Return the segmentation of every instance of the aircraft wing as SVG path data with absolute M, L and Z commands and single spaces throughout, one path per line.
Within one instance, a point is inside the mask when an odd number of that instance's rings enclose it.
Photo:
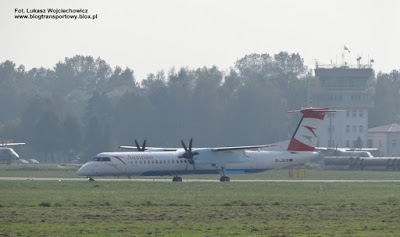
M 176 148 L 169 148 L 153 147 L 146 147 L 146 151 L 175 151 L 178 149 Z M 123 146 L 119 146 L 119 148 L 130 149 L 136 150 L 136 151 L 138 150 L 136 146 L 129 146 L 121 145 Z
M 228 147 L 224 147 L 212 148 L 213 153 L 214 152 L 229 151 L 252 150 L 256 150 L 261 148 L 272 147 L 276 145 L 256 145 L 254 146 L 246 146 Z
M 133 149 L 137 150 L 137 147 L 135 146 L 129 146 L 121 145 L 123 146 L 119 146 L 119 148 L 129 149 Z
M 211 149 L 213 152 L 230 151 L 252 150 L 256 150 L 262 148 L 270 147 L 274 147 L 277 145 L 256 145 L 252 146 L 246 146 L 226 147 L 221 147 L 211 148 Z M 171 148 L 153 147 L 146 147 L 146 151 L 176 151 L 179 149 L 177 148 Z M 130 149 L 137 150 L 137 147 L 135 146 L 128 146 L 122 145 L 124 146 L 119 146 L 119 148 Z M 196 148 L 193 148 L 193 150 L 196 150 Z M 199 149 L 204 149 L 202 148 L 201 148 Z
M 18 145 L 24 145 L 27 143 L 1 143 L 0 146 L 1 147 L 13 146 Z

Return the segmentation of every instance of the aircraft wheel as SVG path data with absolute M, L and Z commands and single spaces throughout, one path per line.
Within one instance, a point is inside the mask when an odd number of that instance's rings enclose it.
M 88 180 L 91 181 L 96 181 L 91 177 L 90 176 Z
M 177 176 L 175 177 L 174 177 L 172 181 L 175 182 L 182 182 L 182 178 L 178 176 Z
M 227 176 L 223 176 L 220 178 L 220 182 L 230 182 L 230 178 Z

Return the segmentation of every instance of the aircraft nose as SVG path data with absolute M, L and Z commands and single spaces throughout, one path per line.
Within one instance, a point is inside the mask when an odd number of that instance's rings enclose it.
M 77 175 L 82 176 L 88 176 L 90 175 L 88 171 L 89 171 L 88 166 L 89 165 L 85 164 L 77 171 Z

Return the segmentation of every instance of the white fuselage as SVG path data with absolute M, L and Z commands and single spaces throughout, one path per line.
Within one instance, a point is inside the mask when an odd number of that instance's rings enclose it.
M 187 159 L 181 158 L 177 158 L 185 151 L 181 150 L 161 152 L 157 151 L 135 152 L 104 152 L 97 155 L 94 160 L 83 165 L 77 172 L 78 175 L 91 177 L 96 176 L 131 176 L 142 175 L 146 176 L 169 175 L 196 174 L 204 174 L 219 173 L 221 168 L 225 169 L 226 173 L 246 173 L 259 172 L 307 162 L 309 159 L 313 158 L 318 154 L 315 152 L 267 151 L 241 151 L 215 152 L 208 148 L 195 150 L 200 154 L 194 157 L 194 167 Z

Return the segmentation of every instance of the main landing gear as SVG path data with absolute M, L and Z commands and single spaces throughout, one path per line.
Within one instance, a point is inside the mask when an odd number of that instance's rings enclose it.
M 182 178 L 178 176 L 174 176 L 172 180 L 174 182 L 182 182 Z
M 88 177 L 88 181 L 95 181 L 92 177 Z
M 230 178 L 227 176 L 223 176 L 220 178 L 220 182 L 230 182 Z
M 222 169 L 222 175 L 220 179 L 220 182 L 230 182 L 230 178 L 227 176 L 226 175 L 225 167 L 220 168 Z

